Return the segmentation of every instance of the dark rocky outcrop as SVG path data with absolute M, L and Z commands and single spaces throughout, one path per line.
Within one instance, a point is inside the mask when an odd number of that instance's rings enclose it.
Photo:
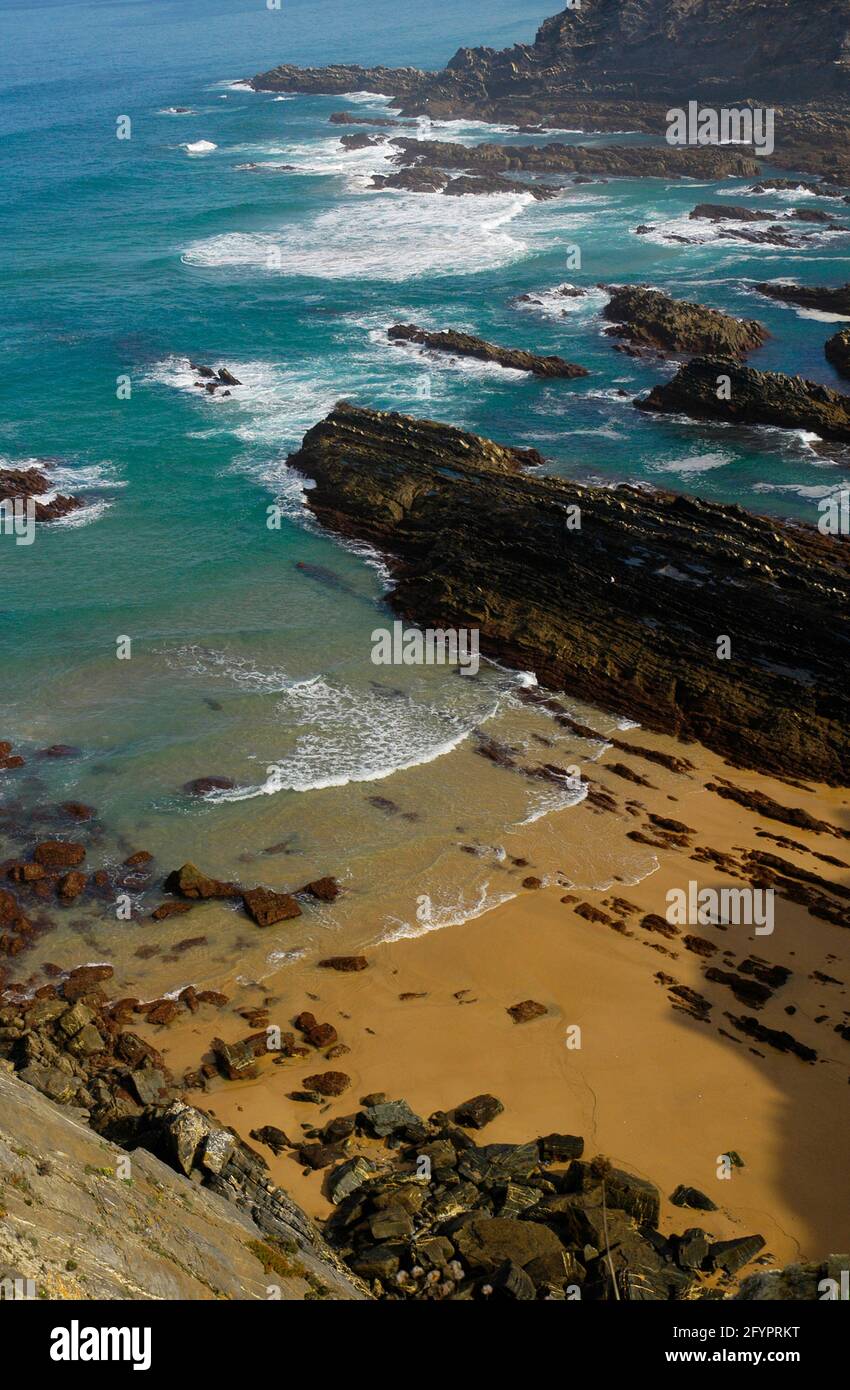
M 606 334 L 626 340 L 636 348 L 679 354 L 719 355 L 739 358 L 763 344 L 769 335 L 762 325 L 753 320 L 743 321 L 719 311 L 691 302 L 675 300 L 664 292 L 643 286 L 621 286 L 609 289 L 611 297 L 602 314 L 616 325 L 606 330 Z
M 814 382 L 773 372 L 761 372 L 720 357 L 699 357 L 684 365 L 672 381 L 653 388 L 648 396 L 635 402 L 639 409 L 743 425 L 773 426 L 788 429 L 812 431 L 827 439 L 850 442 L 850 397 Z M 729 390 L 720 389 L 722 379 L 729 379 Z
M 341 404 L 308 434 L 290 462 L 317 485 L 306 494 L 309 506 L 321 522 L 343 535 L 366 540 L 390 555 L 396 585 L 389 599 L 400 614 L 426 626 L 479 628 L 482 651 L 522 670 L 535 670 L 542 683 L 637 719 L 648 727 L 699 740 L 740 764 L 847 785 L 850 768 L 850 699 L 842 676 L 850 583 L 850 549 L 845 541 L 694 498 L 627 487 L 594 489 L 526 470 L 544 461 L 536 451 L 508 448 L 443 424 Z M 716 660 L 716 640 L 719 633 L 733 634 L 734 661 Z M 581 526 L 568 526 L 578 507 Z
M 81 508 L 84 504 L 81 498 L 59 494 L 51 496 L 53 490 L 45 464 L 37 468 L 19 469 L 0 468 L 0 518 L 12 515 L 14 506 L 25 506 L 29 503 L 33 505 L 34 519 L 39 522 L 55 521 Z M 6 519 L 6 528 L 11 529 L 11 519 Z
M 762 294 L 780 302 L 813 310 L 850 316 L 850 283 L 834 288 L 801 286 L 785 281 L 757 282 L 754 287 Z
M 557 356 L 542 356 L 522 349 L 504 348 L 472 335 L 452 330 L 433 332 L 411 325 L 398 324 L 388 328 L 388 338 L 394 343 L 414 343 L 435 352 L 473 358 L 493 363 L 505 368 L 526 372 L 545 378 L 575 378 L 589 375 L 586 369 Z
M 523 130 L 641 131 L 664 137 L 668 109 L 696 99 L 714 108 L 787 103 L 776 108 L 776 150 L 770 162 L 785 169 L 806 170 L 833 183 L 850 181 L 846 95 L 850 87 L 850 19 L 842 2 L 803 7 L 784 0 L 727 0 L 721 8 L 691 0 L 594 0 L 593 4 L 567 9 L 543 22 L 532 44 L 517 44 L 507 49 L 461 48 L 442 71 L 337 65 L 303 70 L 287 63 L 250 79 L 255 90 L 330 94 L 369 90 L 391 95 L 404 116 L 427 115 L 435 119 L 471 118 L 516 125 Z M 729 155 L 732 151 L 688 149 L 669 150 L 668 174 L 679 168 L 695 174 L 702 154 Z
M 824 349 L 827 359 L 843 377 L 850 379 L 850 329 L 843 329 L 827 341 Z
M 597 0 L 592 4 L 566 9 L 543 22 L 532 44 L 518 44 L 499 52 L 489 48 L 461 48 L 442 71 L 337 66 L 302 70 L 287 64 L 251 79 L 255 89 L 326 93 L 371 90 L 401 98 L 405 110 L 433 114 L 474 114 L 490 119 L 557 124 L 558 113 L 578 98 L 662 101 L 678 93 L 682 100 L 714 97 L 716 102 L 740 101 L 745 94 L 757 99 L 818 98 L 850 89 L 847 52 L 850 22 L 843 6 L 831 4 L 804 11 L 781 0 L 736 0 L 719 8 L 687 0 Z
M 391 142 L 398 152 L 394 159 L 403 169 L 424 167 L 434 170 L 458 170 L 481 175 L 505 174 L 540 175 L 573 174 L 630 177 L 693 177 L 702 178 L 745 177 L 758 172 L 758 166 L 752 158 L 726 147 L 686 147 L 641 145 L 615 146 L 576 146 L 553 141 L 543 146 L 503 145 L 487 142 L 471 146 L 436 140 L 417 140 L 400 137 Z

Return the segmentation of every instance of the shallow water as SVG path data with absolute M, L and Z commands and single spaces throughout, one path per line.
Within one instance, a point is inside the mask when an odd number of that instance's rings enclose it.
M 162 870 L 191 857 L 216 874 L 292 887 L 319 873 L 338 873 L 350 890 L 337 906 L 263 938 L 221 908 L 216 950 L 239 949 L 251 969 L 328 931 L 376 938 L 460 920 L 515 890 L 523 872 L 509 861 L 516 834 L 545 874 L 562 868 L 588 883 L 647 872 L 652 858 L 619 845 L 571 846 L 568 807 L 576 792 L 494 767 L 475 755 L 478 730 L 521 749 L 524 761 L 585 762 L 596 754 L 516 699 L 523 678 L 485 666 L 475 681 L 439 669 L 372 666 L 370 633 L 390 620 L 382 598 L 386 576 L 373 556 L 335 542 L 311 523 L 285 457 L 338 398 L 430 416 L 543 452 L 555 473 L 610 482 L 624 477 L 816 521 L 819 498 L 847 482 L 848 457 L 808 435 L 645 418 L 629 399 L 672 370 L 618 355 L 601 332 L 599 281 L 641 280 L 766 323 L 773 335 L 756 362 L 839 385 L 822 352 L 829 325 L 756 296 L 753 281 L 783 277 L 828 284 L 846 278 L 847 239 L 816 236 L 804 251 L 739 245 L 686 220 L 695 201 L 751 197 L 747 180 L 702 185 L 626 180 L 574 187 L 563 199 L 539 205 L 523 194 L 459 199 L 368 190 L 388 151 L 344 152 L 326 117 L 339 108 L 386 115 L 381 94 L 284 99 L 248 91 L 236 80 L 282 60 L 442 64 L 459 44 L 527 40 L 551 6 L 481 3 L 350 7 L 324 0 L 318 33 L 313 2 L 288 0 L 284 12 L 228 5 L 72 3 L 1 6 L 0 119 L 4 132 L 0 210 L 3 410 L 0 455 L 14 463 L 51 457 L 55 487 L 85 495 L 88 506 L 22 548 L 0 535 L 0 734 L 29 752 L 56 741 L 78 746 L 80 755 L 6 775 L 0 796 L 32 806 L 74 797 L 97 806 L 106 860 L 147 847 Z M 486 365 L 441 361 L 386 344 L 385 327 L 399 320 L 459 328 L 585 363 L 590 378 L 548 383 Z M 60 929 L 84 935 L 84 952 L 131 957 L 127 926 L 92 928 L 75 908 Z M 243 384 L 222 399 L 199 393 L 188 360 L 227 364 Z M 419 123 L 420 133 L 467 141 L 528 138 L 475 122 Z M 181 792 L 187 779 L 209 774 L 232 777 L 237 790 L 202 804 Z M 567 280 L 591 291 L 584 299 L 559 301 L 550 291 Z M 170 923 L 157 939 L 173 943 L 192 929 Z M 117 117 L 131 117 L 132 139 L 115 139 Z M 570 247 L 581 248 L 582 270 L 567 269 Z M 661 231 L 639 238 L 633 228 L 651 220 Z M 131 638 L 131 659 L 116 659 L 121 638 Z M 512 300 L 531 291 L 542 300 L 518 308 Z M 282 508 L 280 529 L 268 527 L 271 505 Z M 563 140 L 612 139 L 573 132 Z M 126 376 L 131 398 L 115 395 Z

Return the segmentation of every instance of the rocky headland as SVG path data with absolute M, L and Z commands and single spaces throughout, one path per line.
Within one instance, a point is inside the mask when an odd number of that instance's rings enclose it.
M 846 542 L 698 499 L 628 487 L 596 489 L 526 471 L 544 460 L 536 451 L 507 448 L 450 426 L 342 404 L 308 433 L 289 463 L 316 484 L 306 498 L 318 520 L 342 535 L 364 539 L 389 555 L 396 583 L 389 600 L 399 613 L 423 625 L 479 628 L 483 652 L 519 669 L 535 671 L 541 682 L 638 720 L 649 728 L 699 740 L 739 764 L 846 785 L 850 769 L 846 724 L 850 709 L 842 671 L 850 580 L 850 552 Z M 734 659 L 717 659 L 718 635 L 730 634 Z M 699 359 L 682 371 L 706 374 L 715 364 Z
M 774 426 L 786 429 L 812 431 L 823 438 L 850 443 L 850 397 L 815 382 L 774 372 L 761 372 L 722 357 L 699 357 L 684 365 L 672 381 L 654 387 L 648 396 L 635 403 L 642 410 L 686 415 L 698 419 L 715 420 L 744 425 Z
M 620 346 L 621 351 L 654 351 L 659 353 L 717 355 L 741 358 L 764 343 L 770 335 L 761 324 L 753 320 L 743 321 L 724 313 L 692 302 L 676 300 L 664 292 L 644 286 L 604 287 L 611 296 L 602 313 L 614 326 L 605 330 L 608 335 L 624 340 L 628 346 Z
M 770 103 L 776 110 L 776 149 L 770 163 L 850 183 L 846 94 L 850 86 L 850 21 L 843 7 L 797 8 L 781 0 L 734 0 L 720 12 L 709 6 L 677 0 L 598 0 L 592 5 L 566 9 L 543 22 L 533 42 L 498 51 L 483 47 L 462 47 L 440 72 L 346 65 L 302 69 L 287 63 L 248 79 L 255 90 L 332 94 L 368 90 L 392 96 L 404 117 L 465 118 L 514 124 L 521 129 L 611 131 L 635 130 L 664 137 L 669 106 L 695 100 L 714 106 L 738 107 Z M 670 173 L 675 167 L 674 154 L 691 160 L 713 151 L 668 149 Z
M 500 347 L 476 336 L 452 330 L 434 332 L 412 325 L 399 324 L 389 328 L 386 333 L 391 342 L 416 344 L 432 352 L 467 357 L 545 378 L 562 378 L 571 379 L 589 376 L 587 369 L 554 355 L 542 356 L 526 350 Z

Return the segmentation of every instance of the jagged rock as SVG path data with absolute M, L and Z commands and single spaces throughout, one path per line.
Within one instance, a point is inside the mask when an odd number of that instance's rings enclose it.
M 281 921 L 293 919 L 301 915 L 301 909 L 295 899 L 289 894 L 281 893 L 262 887 L 258 887 L 242 893 L 242 900 L 247 913 L 258 926 L 265 927 L 273 925 Z
M 158 921 L 162 921 L 176 915 L 182 915 L 192 910 L 192 903 L 176 901 L 160 904 L 151 914 L 152 920 Z
M 677 1264 L 684 1270 L 699 1270 L 704 1266 L 708 1256 L 709 1246 L 709 1239 L 704 1231 L 700 1228 L 689 1228 L 680 1236 L 674 1238 Z
M 455 1122 L 463 1127 L 479 1129 L 484 1127 L 505 1110 L 504 1106 L 497 1098 L 489 1094 L 485 1093 L 469 1100 L 456 1107 L 453 1113 Z
M 524 350 L 500 347 L 472 335 L 453 330 L 431 332 L 413 325 L 398 325 L 387 329 L 390 341 L 415 343 L 437 352 L 454 354 L 492 362 L 504 367 L 550 378 L 572 378 L 588 376 L 587 370 L 556 356 L 541 356 Z
M 320 902 L 334 902 L 340 895 L 341 889 L 336 879 L 330 876 L 326 876 L 309 882 L 299 891 L 308 894 Z
M 36 522 L 49 522 L 57 520 L 82 507 L 84 503 L 80 497 L 56 494 L 48 475 L 49 466 L 45 464 L 38 468 L 18 469 L 0 468 L 0 503 L 11 503 L 32 504 Z M 0 761 L 0 765 L 8 769 L 24 765 L 24 759 L 11 754 L 11 749 Z
M 116 1180 L 127 1151 L 81 1123 L 72 1111 L 62 1110 L 32 1088 L 0 1071 L 0 1166 L 8 1179 L 3 1188 L 4 1217 L 0 1225 L 0 1269 L 12 1268 L 33 1281 L 42 1298 L 88 1302 L 140 1300 L 266 1300 L 273 1282 L 285 1301 L 319 1297 L 365 1299 L 367 1291 L 325 1244 L 314 1223 L 278 1189 L 269 1186 L 263 1170 L 232 1150 L 222 1177 L 213 1151 L 234 1138 L 217 1128 L 200 1149 L 200 1164 L 189 1181 L 169 1149 L 155 1153 L 133 1146 L 131 1182 Z
M 230 1080 L 250 1079 L 258 1075 L 257 1059 L 267 1051 L 267 1036 L 263 1033 L 230 1045 L 217 1038 L 212 1040 L 211 1046 L 220 1070 Z
M 850 398 L 814 382 L 773 372 L 760 372 L 723 357 L 698 357 L 682 367 L 671 382 L 654 387 L 648 396 L 634 403 L 640 410 L 684 414 L 693 418 L 719 420 L 734 424 L 773 426 L 814 431 L 822 437 L 850 442 Z M 730 388 L 718 395 L 718 384 L 721 378 L 729 378 Z
M 675 300 L 664 292 L 643 286 L 610 287 L 611 297 L 602 314 L 616 326 L 606 330 L 607 335 L 627 340 L 638 347 L 673 353 L 726 356 L 739 358 L 763 344 L 769 335 L 762 325 L 753 320 L 745 321 L 692 302 Z
M 784 281 L 756 282 L 755 289 L 765 296 L 780 302 L 818 311 L 846 315 L 850 315 L 850 282 L 836 288 L 803 286 Z
M 368 541 L 387 555 L 396 580 L 390 602 L 404 617 L 479 631 L 482 650 L 507 665 L 536 672 L 540 683 L 637 720 L 650 728 L 698 740 L 739 764 L 844 785 L 850 781 L 850 696 L 842 679 L 850 587 L 843 542 L 809 529 L 676 494 L 625 487 L 595 489 L 525 471 L 544 460 L 534 451 L 514 450 L 443 424 L 341 404 L 310 432 L 289 462 L 317 485 L 307 493 L 308 505 L 320 521 L 343 535 Z M 736 633 L 735 662 L 705 662 L 724 632 Z M 581 527 L 567 529 L 569 508 L 580 511 Z M 787 622 L 791 595 L 796 615 L 792 635 Z M 746 369 L 727 363 L 733 377 Z M 703 358 L 682 369 L 692 374 Z
M 328 1180 L 328 1191 L 332 1201 L 336 1204 L 341 1203 L 372 1177 L 376 1171 L 376 1164 L 362 1155 L 345 1162 L 333 1171 Z
M 676 1206 L 707 1211 L 717 1210 L 717 1205 L 705 1194 L 696 1188 L 679 1184 L 670 1198 L 671 1203 Z
M 717 1242 L 710 1246 L 707 1259 L 710 1268 L 719 1269 L 730 1275 L 736 1274 L 743 1266 L 751 1261 L 765 1245 L 764 1238 L 758 1235 Z
M 425 1129 L 422 1119 L 417 1115 L 404 1100 L 374 1104 L 364 1109 L 363 1117 L 367 1130 L 376 1137 L 383 1138 L 397 1134 L 406 1135 L 409 1130 L 421 1131 Z
M 187 862 L 168 876 L 164 885 L 167 891 L 177 894 L 185 898 L 194 899 L 235 898 L 241 895 L 242 891 L 236 883 L 218 881 L 206 875 L 193 864 Z
M 828 360 L 842 376 L 850 379 L 850 329 L 843 329 L 830 338 L 825 345 L 824 351 Z
M 562 1243 L 552 1231 L 541 1225 L 497 1217 L 483 1217 L 470 1220 L 455 1234 L 455 1246 L 469 1269 L 493 1273 L 508 1259 L 521 1268 L 540 1258 L 552 1255 L 560 1256 L 563 1249 Z
M 825 1262 L 818 1264 L 813 1262 L 792 1264 L 781 1270 L 772 1270 L 752 1274 L 743 1281 L 739 1290 L 734 1296 L 738 1301 L 820 1301 L 826 1296 L 825 1280 L 833 1281 L 836 1296 L 841 1298 L 842 1275 L 846 1276 L 850 1266 L 850 1255 L 833 1255 Z
M 731 176 L 744 176 L 759 172 L 757 163 L 745 155 L 716 147 L 654 147 L 649 145 L 591 146 L 569 145 L 553 141 L 543 146 L 500 145 L 488 142 L 472 146 L 434 140 L 417 140 L 401 137 L 390 142 L 398 151 L 396 159 L 400 165 L 410 167 L 424 166 L 430 170 L 461 170 L 476 175 L 503 175 L 508 172 L 529 175 L 576 174 L 633 177 L 705 177 L 715 179 Z
M 541 1160 L 547 1163 L 561 1163 L 581 1158 L 584 1151 L 584 1141 L 582 1137 L 553 1133 L 539 1139 L 538 1143 Z
M 278 1155 L 288 1148 L 293 1148 L 292 1144 L 283 1131 L 272 1125 L 268 1125 L 250 1131 L 250 1137 L 272 1149 L 274 1154 Z

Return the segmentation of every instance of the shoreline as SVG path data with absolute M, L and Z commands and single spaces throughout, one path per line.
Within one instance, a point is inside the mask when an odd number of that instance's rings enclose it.
M 695 928 L 715 948 L 709 959 L 682 946 L 682 938 L 643 928 L 643 917 L 663 917 L 666 892 L 689 881 L 738 886 L 741 880 L 690 860 L 693 846 L 708 846 L 723 857 L 739 847 L 772 845 L 763 835 L 790 836 L 805 849 L 780 851 L 787 861 L 817 869 L 841 888 L 849 880 L 845 870 L 819 864 L 813 854 L 842 854 L 842 842 L 821 832 L 792 830 L 705 791 L 704 781 L 729 771 L 737 784 L 844 825 L 850 824 L 850 797 L 833 789 L 794 790 L 768 777 L 731 769 L 690 743 L 686 751 L 698 766 L 675 795 L 665 788 L 638 789 L 647 814 L 680 816 L 695 832 L 688 846 L 656 848 L 659 865 L 637 884 L 612 890 L 531 889 L 471 922 L 365 948 L 369 967 L 355 975 L 317 969 L 314 954 L 253 985 L 232 983 L 230 1009 L 259 1008 L 284 1029 L 305 1008 L 331 1023 L 349 1052 L 337 1062 L 352 1082 L 344 1094 L 319 1108 L 286 1098 L 322 1057 L 263 1062 L 257 1081 L 214 1081 L 186 1097 L 247 1138 L 251 1130 L 274 1124 L 299 1144 L 303 1129 L 355 1111 L 361 1096 L 378 1090 L 426 1115 L 490 1091 L 505 1109 L 485 1130 L 480 1142 L 517 1142 L 555 1130 L 583 1135 L 587 1150 L 661 1185 L 663 1231 L 699 1225 L 721 1240 L 757 1229 L 766 1239 L 762 1262 L 782 1264 L 848 1245 L 850 1232 L 835 1232 L 845 1183 L 841 1155 L 830 1148 L 838 1108 L 846 1096 L 845 1040 L 834 1031 L 846 1022 L 846 954 L 837 925 L 812 917 L 804 905 L 777 898 L 775 934 L 758 936 L 743 926 Z M 736 1031 L 727 1018 L 752 1015 L 724 983 L 705 982 L 705 967 L 733 967 L 746 957 L 793 972 L 756 1013 L 759 1022 L 818 1050 L 818 1061 L 810 1065 Z M 206 1058 L 211 1031 L 234 1043 L 248 1031 L 237 1013 L 227 1010 L 210 1023 L 182 1015 L 168 1028 L 139 1028 L 177 1074 Z M 271 1176 L 319 1221 L 333 1210 L 322 1192 L 323 1174 L 302 1169 L 292 1155 L 277 1157 L 259 1144 Z M 618 800 L 615 813 L 583 802 L 573 816 L 619 816 L 624 831 L 643 822 L 623 802 L 622 782 L 603 761 L 595 767 L 599 785 Z M 669 1204 L 677 1185 L 695 1186 L 716 1201 L 718 1212 L 688 1211 Z M 506 1010 L 526 998 L 545 1005 L 546 1015 L 517 1025 Z M 729 1149 L 741 1155 L 746 1166 L 718 1179 L 717 1158 Z M 666 752 L 680 744 L 641 730 L 641 741 Z M 567 1048 L 565 1030 L 577 1022 L 582 1030 L 581 1049 Z M 708 1022 L 692 1009 L 693 991 L 710 1002 Z M 584 905 L 609 919 L 596 921 L 575 911 Z M 612 898 L 636 911 L 612 909 Z

